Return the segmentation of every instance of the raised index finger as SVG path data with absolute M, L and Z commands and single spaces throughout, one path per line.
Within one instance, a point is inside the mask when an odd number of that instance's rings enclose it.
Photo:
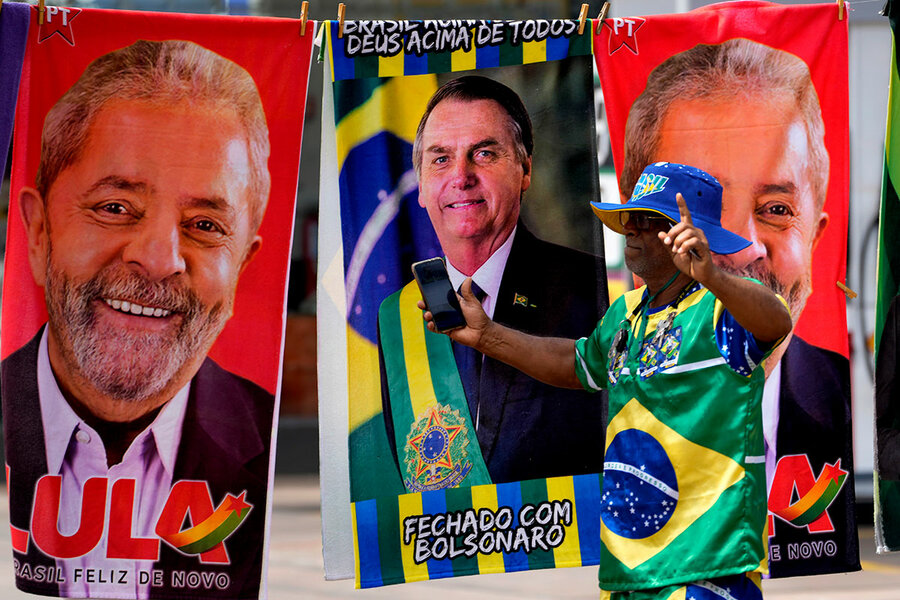
M 676 193 L 676 201 L 679 209 L 680 217 L 680 221 L 688 225 L 692 225 L 692 218 L 690 212 L 684 199 L 681 193 Z

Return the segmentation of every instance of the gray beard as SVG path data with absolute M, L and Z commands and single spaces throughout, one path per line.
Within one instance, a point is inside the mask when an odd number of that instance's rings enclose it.
M 808 274 L 802 279 L 795 282 L 789 288 L 777 279 L 774 273 L 760 261 L 756 261 L 743 268 L 737 268 L 723 261 L 716 264 L 720 269 L 739 277 L 751 277 L 758 280 L 767 287 L 782 297 L 787 303 L 790 310 L 793 323 L 796 324 L 810 294 L 810 280 Z
M 105 268 L 88 281 L 76 285 L 64 274 L 54 268 L 51 252 L 48 262 L 45 296 L 50 326 L 58 341 L 65 362 L 102 393 L 116 399 L 134 402 L 142 401 L 162 391 L 180 371 L 197 357 L 206 353 L 223 328 L 230 313 L 230 306 L 219 304 L 208 311 L 194 292 L 179 282 L 148 280 L 139 274 L 120 266 Z M 142 305 L 163 308 L 179 315 L 182 321 L 177 328 L 158 333 L 138 332 L 101 328 L 96 313 L 96 302 L 103 302 L 103 298 L 126 298 Z

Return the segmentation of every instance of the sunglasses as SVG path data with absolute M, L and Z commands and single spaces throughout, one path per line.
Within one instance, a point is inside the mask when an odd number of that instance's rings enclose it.
M 673 222 L 667 217 L 660 216 L 655 213 L 628 211 L 622 211 L 619 214 L 620 225 L 624 227 L 629 224 L 639 231 L 645 231 L 653 229 L 669 229 Z

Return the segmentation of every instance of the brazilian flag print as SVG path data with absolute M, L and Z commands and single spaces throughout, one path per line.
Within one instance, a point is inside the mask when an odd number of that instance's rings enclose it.
M 692 544 L 689 536 L 679 539 L 690 526 L 712 509 L 724 491 L 744 477 L 744 468 L 733 459 L 714 450 L 692 442 L 660 421 L 636 399 L 631 399 L 610 422 L 607 432 L 609 443 L 606 454 L 604 470 L 607 486 L 601 499 L 603 532 L 607 550 L 632 571 L 658 555 L 681 553 Z M 691 490 L 703 489 L 702 496 L 690 502 L 679 502 L 679 487 Z M 678 561 L 659 556 L 661 565 Z
M 386 438 L 382 413 L 377 344 L 377 311 L 383 299 L 409 281 L 411 262 L 442 254 L 426 213 L 418 205 L 417 181 L 412 165 L 412 144 L 419 118 L 425 109 L 425 103 L 437 87 L 434 75 L 423 75 L 418 77 L 353 79 L 334 82 L 335 118 L 341 197 L 341 214 L 347 309 L 348 361 L 351 367 L 348 383 L 353 405 L 350 413 L 349 432 L 351 499 L 368 498 L 385 493 L 395 494 L 404 490 Z M 396 111 L 395 106 L 404 106 L 408 110 Z

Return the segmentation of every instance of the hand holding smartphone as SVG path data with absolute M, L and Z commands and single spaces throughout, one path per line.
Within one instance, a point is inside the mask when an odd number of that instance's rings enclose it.
M 445 332 L 466 326 L 466 322 L 461 310 L 456 293 L 449 279 L 443 258 L 436 257 L 412 264 L 412 271 L 428 311 L 432 313 L 437 332 Z

